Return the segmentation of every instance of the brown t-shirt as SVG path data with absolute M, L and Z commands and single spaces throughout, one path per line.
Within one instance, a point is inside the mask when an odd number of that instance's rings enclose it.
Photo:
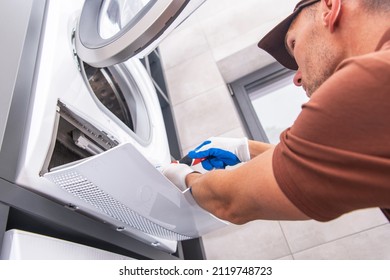
M 276 179 L 281 189 L 291 202 L 309 217 L 321 221 L 328 221 L 353 210 L 372 207 L 390 208 L 390 30 L 388 30 L 380 42 L 376 52 L 343 61 L 337 68 L 335 72 L 312 96 L 309 102 L 302 106 L 302 111 L 292 126 L 281 134 L 280 141 L 275 150 L 273 160 L 273 168 Z

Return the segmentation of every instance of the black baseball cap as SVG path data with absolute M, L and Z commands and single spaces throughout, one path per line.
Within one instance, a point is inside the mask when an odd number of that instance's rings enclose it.
M 321 0 L 301 0 L 295 7 L 292 13 L 262 38 L 258 44 L 258 47 L 264 50 L 274 57 L 278 62 L 287 68 L 294 70 L 298 70 L 298 66 L 294 58 L 290 54 L 287 49 L 285 43 L 285 37 L 291 24 L 295 18 L 302 10 L 302 9 L 315 3 Z

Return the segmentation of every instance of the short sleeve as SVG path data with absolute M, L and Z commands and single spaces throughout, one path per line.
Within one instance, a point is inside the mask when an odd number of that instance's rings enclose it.
M 390 208 L 390 69 L 388 56 L 378 58 L 375 55 L 359 59 L 346 61 L 340 65 L 336 73 L 330 78 L 314 93 L 309 102 L 303 105 L 301 113 L 291 128 L 287 129 L 281 134 L 280 142 L 275 149 L 273 159 L 273 170 L 279 186 L 290 201 L 303 212 L 311 218 L 321 221 L 328 221 L 353 210 L 372 207 Z

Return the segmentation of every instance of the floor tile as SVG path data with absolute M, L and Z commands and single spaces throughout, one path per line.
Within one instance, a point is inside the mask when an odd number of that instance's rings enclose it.
M 292 255 L 288 255 L 277 259 L 278 260 L 294 260 L 293 256 Z
M 386 224 L 375 228 L 348 236 L 304 251 L 294 254 L 293 253 L 294 259 L 301 260 L 318 260 L 322 259 L 331 260 L 390 260 L 390 244 L 389 240 L 390 234 L 390 224 Z
M 281 222 L 281 225 L 292 252 L 298 252 L 348 235 L 359 232 L 381 225 L 388 223 L 382 212 L 376 208 L 368 209 L 352 212 L 332 221 L 324 223 L 315 221 L 295 221 Z
M 204 34 L 201 28 L 197 25 L 194 25 L 174 33 L 169 36 L 160 44 L 159 48 L 162 59 L 163 57 L 164 68 L 168 69 L 194 57 L 200 54 L 209 50 L 208 43 Z
M 211 48 L 215 48 L 219 46 L 230 42 L 234 40 L 238 40 L 241 35 L 248 32 L 270 20 L 277 18 L 281 18 L 290 13 L 291 9 L 287 6 L 291 6 L 291 3 L 286 5 L 275 5 L 274 1 L 287 2 L 284 0 L 272 0 L 273 5 L 268 5 L 267 8 L 270 12 L 264 13 L 259 18 L 259 11 L 264 8 L 264 3 L 258 0 L 245 0 L 247 1 L 242 1 L 235 5 L 204 19 L 201 23 Z M 242 20 L 242 15 L 245 15 L 245 20 Z
M 225 132 L 230 131 L 241 126 L 238 116 L 232 100 L 226 98 L 229 94 L 229 93 L 225 85 L 215 88 L 200 95 L 175 106 L 175 115 L 176 125 L 180 138 L 182 149 L 191 148 L 198 145 L 211 136 L 219 135 Z
M 241 260 L 250 259 L 275 259 L 287 256 L 291 254 L 279 224 L 279 222 L 269 221 L 256 221 L 240 226 L 233 225 L 204 236 L 203 241 L 206 253 L 207 259 L 237 259 Z
M 197 96 L 209 90 L 225 84 L 213 59 L 210 52 L 206 52 L 169 69 L 164 70 L 171 103 L 174 106 Z

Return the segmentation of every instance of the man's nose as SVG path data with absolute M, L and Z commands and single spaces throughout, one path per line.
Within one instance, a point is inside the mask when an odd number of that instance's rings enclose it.
M 300 70 L 298 69 L 294 76 L 293 81 L 295 85 L 299 87 L 300 86 L 302 86 L 302 74 Z

